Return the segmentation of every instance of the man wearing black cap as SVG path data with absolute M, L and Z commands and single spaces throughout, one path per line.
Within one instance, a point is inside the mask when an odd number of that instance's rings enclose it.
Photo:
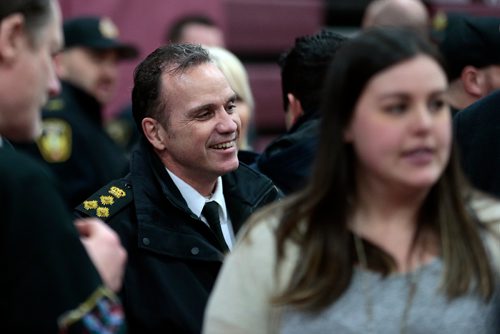
M 451 82 L 448 94 L 450 104 L 455 110 L 453 119 L 454 131 L 454 137 L 460 152 L 461 165 L 468 179 L 475 188 L 495 196 L 500 196 L 500 180 L 498 172 L 500 165 L 500 141 L 498 135 L 498 128 L 500 124 L 500 116 L 498 108 L 500 99 L 500 37 L 500 18 L 488 17 L 470 17 L 456 14 L 450 15 L 443 21 L 444 35 L 439 44 L 448 66 L 447 72 Z
M 439 46 L 448 66 L 447 73 L 451 84 L 447 95 L 454 114 L 459 110 L 463 109 L 479 99 L 500 88 L 500 18 L 492 17 L 473 17 L 457 14 L 451 14 L 438 21 L 438 33 L 442 35 L 439 42 Z
M 58 76 L 62 81 L 62 94 L 48 102 L 43 112 L 43 134 L 37 141 L 37 145 L 29 144 L 16 145 L 20 149 L 26 150 L 46 163 L 60 179 L 68 205 L 72 208 L 82 201 L 95 190 L 113 179 L 123 176 L 128 168 L 128 162 L 122 149 L 116 145 L 104 130 L 101 111 L 103 106 L 110 101 L 115 91 L 118 73 L 118 61 L 125 59 L 129 59 L 137 56 L 137 50 L 132 46 L 118 41 L 118 29 L 109 18 L 89 17 L 79 17 L 64 22 L 65 49 L 56 58 Z
M 117 28 L 109 18 L 87 17 L 80 17 L 75 19 L 69 20 L 64 23 L 65 49 L 58 58 L 60 78 L 69 82 L 91 95 L 102 105 L 107 104 L 113 96 L 118 77 L 118 61 L 135 58 L 138 51 L 131 45 L 121 43 L 118 39 L 119 32 Z

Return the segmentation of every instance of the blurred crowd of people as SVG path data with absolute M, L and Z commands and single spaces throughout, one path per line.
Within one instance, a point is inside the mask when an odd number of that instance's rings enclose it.
M 168 27 L 163 43 L 136 66 L 130 103 L 108 123 L 102 112 L 115 93 L 120 62 L 139 57 L 137 47 L 120 39 L 117 26 L 108 17 L 84 16 L 63 20 L 57 0 L 13 0 L 0 3 L 0 223 L 3 231 L 1 257 L 5 270 L 0 281 L 7 287 L 0 304 L 4 326 L 18 333 L 411 333 L 496 333 L 500 332 L 500 181 L 497 175 L 500 120 L 500 18 L 450 14 L 432 18 L 420 0 L 373 0 L 366 9 L 359 32 L 349 37 L 328 28 L 297 38 L 275 61 L 280 70 L 285 131 L 259 153 L 251 146 L 255 133 L 255 101 L 245 64 L 227 47 L 223 30 L 207 15 L 187 15 Z

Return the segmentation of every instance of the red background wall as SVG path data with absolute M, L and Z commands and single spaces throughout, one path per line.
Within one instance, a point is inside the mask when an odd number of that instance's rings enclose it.
M 107 118 L 113 117 L 124 105 L 129 103 L 133 81 L 132 77 L 135 66 L 148 54 L 163 43 L 163 36 L 166 30 L 175 19 L 189 13 L 202 13 L 208 15 L 221 26 L 226 36 L 227 48 L 239 56 L 243 60 L 248 71 L 256 102 L 256 123 L 257 133 L 271 137 L 284 130 L 283 112 L 281 99 L 279 67 L 276 63 L 279 54 L 291 46 L 297 36 L 314 33 L 320 29 L 323 23 L 323 0 L 84 0 L 60 0 L 64 19 L 81 15 L 107 15 L 114 21 L 120 30 L 120 39 L 136 44 L 140 49 L 140 57 L 136 60 L 125 62 L 120 65 L 120 81 L 117 94 L 105 111 Z M 260 149 L 266 143 L 262 143 L 256 148 Z

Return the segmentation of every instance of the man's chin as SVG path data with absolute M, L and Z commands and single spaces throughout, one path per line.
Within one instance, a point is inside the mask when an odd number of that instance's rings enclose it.
M 114 95 L 114 93 L 113 92 L 105 91 L 99 91 L 94 94 L 93 94 L 95 99 L 103 106 L 109 103 L 112 99 Z
M 227 164 L 221 168 L 222 174 L 222 175 L 226 174 L 235 170 L 239 167 L 239 162 L 236 158 L 235 161 Z

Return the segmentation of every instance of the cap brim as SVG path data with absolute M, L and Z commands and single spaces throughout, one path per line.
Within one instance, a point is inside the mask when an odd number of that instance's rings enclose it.
M 108 50 L 112 50 L 116 51 L 120 60 L 134 59 L 139 55 L 139 51 L 135 46 L 128 44 L 120 43 L 109 41 L 105 41 L 101 40 L 96 42 L 90 43 L 91 42 L 77 44 L 73 45 L 66 46 L 67 49 L 74 47 L 85 47 L 97 50 L 101 50 L 103 51 Z
M 139 54 L 138 50 L 134 46 L 128 45 L 122 45 L 114 48 L 118 53 L 119 59 L 127 60 L 128 59 L 132 59 L 136 58 Z

